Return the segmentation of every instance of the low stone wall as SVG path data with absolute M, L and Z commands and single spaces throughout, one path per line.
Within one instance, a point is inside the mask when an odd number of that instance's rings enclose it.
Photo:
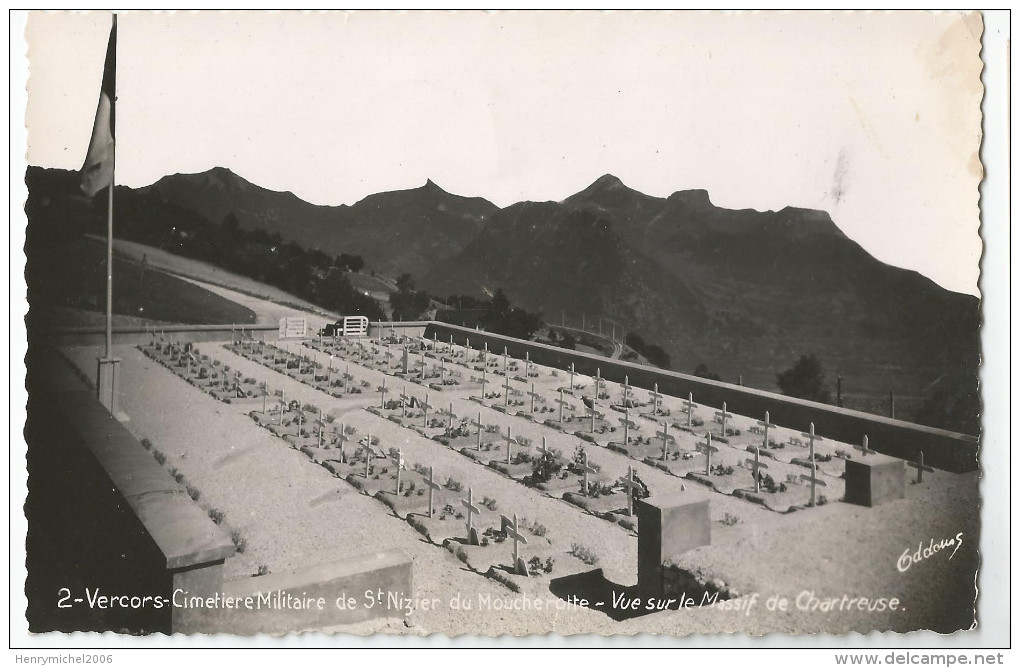
M 631 386 L 651 390 L 657 383 L 659 391 L 672 396 L 686 398 L 691 392 L 697 404 L 719 407 L 726 401 L 728 410 L 746 416 L 762 416 L 769 410 L 772 423 L 806 432 L 813 421 L 818 435 L 853 444 L 860 443 L 864 435 L 869 436 L 869 446 L 879 452 L 904 459 L 914 460 L 920 450 L 924 452 L 925 463 L 940 469 L 956 472 L 969 472 L 977 469 L 978 438 L 824 404 L 794 398 L 773 393 L 565 349 L 444 323 L 429 322 L 424 336 L 431 339 L 435 333 L 440 341 L 449 342 L 451 335 L 455 344 L 464 345 L 468 339 L 472 348 L 478 350 L 486 343 L 491 352 L 501 355 L 505 346 L 509 355 L 522 360 L 527 352 L 532 362 L 559 369 L 569 369 L 572 362 L 578 374 L 594 375 L 598 369 L 605 380 L 620 382 L 627 378 Z
M 166 335 L 182 340 L 193 342 L 226 341 L 243 328 L 246 333 L 254 334 L 255 338 L 271 341 L 277 340 L 280 328 L 276 325 L 169 325 L 158 329 Z M 57 346 L 68 346 L 73 345 L 84 346 L 101 345 L 105 343 L 105 327 L 68 327 L 66 328 L 54 328 L 39 332 L 33 340 Z M 148 342 L 151 338 L 151 330 L 143 327 L 115 327 L 112 332 L 113 344 L 118 345 L 124 344 L 135 345 Z
M 25 433 L 29 451 L 29 501 L 26 505 L 29 536 L 27 547 L 29 621 L 31 630 L 109 630 L 136 633 L 173 632 L 181 622 L 180 611 L 171 606 L 170 595 L 175 588 L 215 591 L 221 586 L 224 560 L 236 553 L 232 542 L 126 429 L 86 390 L 40 390 L 37 382 L 30 382 L 29 418 Z M 103 602 L 100 596 L 123 597 Z
M 408 322 L 369 322 L 368 336 L 372 338 L 380 339 L 392 336 L 400 337 L 403 336 L 414 338 L 424 336 L 430 321 L 410 321 Z
M 183 591 L 174 592 L 175 603 L 186 607 L 186 613 L 178 630 L 182 632 L 249 634 L 298 632 L 349 624 L 375 618 L 402 617 L 409 613 L 408 605 L 413 596 L 412 560 L 400 551 L 386 551 L 320 565 L 290 573 L 273 574 L 230 581 L 224 584 L 218 597 Z

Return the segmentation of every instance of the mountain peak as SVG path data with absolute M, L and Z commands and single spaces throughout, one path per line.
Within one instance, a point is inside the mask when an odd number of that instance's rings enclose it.
M 703 206 L 713 206 L 709 194 L 705 189 L 688 189 L 686 190 L 676 191 L 669 196 L 668 200 L 674 202 L 681 202 L 692 205 Z
M 626 188 L 625 184 L 616 176 L 607 173 L 600 177 L 590 185 L 589 189 L 609 190 L 622 189 Z

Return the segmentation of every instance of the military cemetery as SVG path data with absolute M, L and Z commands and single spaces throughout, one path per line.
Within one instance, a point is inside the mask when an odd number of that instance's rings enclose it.
M 150 187 L 113 186 L 101 154 L 82 174 L 30 168 L 29 230 L 28 470 L 27 619 L 31 632 L 108 631 L 129 635 L 299 633 L 476 636 L 774 634 L 954 633 L 974 625 L 982 503 L 978 419 L 976 301 L 873 257 L 820 209 L 755 210 L 717 207 L 701 189 L 646 196 L 607 174 L 576 194 L 498 206 L 481 198 L 449 194 L 430 180 L 415 190 L 381 191 L 349 205 L 310 204 L 301 193 L 264 189 L 228 171 L 166 177 Z M 165 603 L 141 613 L 52 606 L 54 581 L 69 590 L 122 587 Z M 106 77 L 96 124 L 101 131 L 114 101 Z M 334 181 L 358 178 L 338 168 Z

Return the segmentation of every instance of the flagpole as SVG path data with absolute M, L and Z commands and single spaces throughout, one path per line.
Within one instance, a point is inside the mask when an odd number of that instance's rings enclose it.
M 109 166 L 107 208 L 105 355 L 98 360 L 97 395 L 105 407 L 118 419 L 127 419 L 118 411 L 118 368 L 120 360 L 113 357 L 112 334 L 113 294 L 113 215 L 116 147 L 115 128 L 116 84 L 116 49 L 117 15 L 114 14 L 104 73 L 104 78 L 97 118 L 84 171 L 99 168 L 93 172 L 95 179 L 105 179 L 102 169 L 103 152 L 98 151 L 98 163 L 93 154 L 93 142 L 101 146 L 96 137 L 102 138 L 103 96 L 108 98 L 109 108 L 107 124 L 109 154 L 108 159 Z M 96 184 L 89 182 L 89 190 Z M 86 190 L 87 194 L 97 194 Z
M 113 261 L 113 201 L 115 166 L 116 142 L 114 142 L 113 150 L 111 183 L 109 187 L 108 200 L 108 208 L 106 262 L 107 267 L 106 288 L 106 344 L 105 355 L 107 359 L 112 358 L 112 287 L 113 273 L 112 269 Z M 113 20 L 116 24 L 116 15 Z
M 108 196 L 107 253 L 106 309 L 106 359 L 112 358 L 112 294 L 113 266 L 113 200 L 115 179 L 116 155 L 116 139 L 114 135 L 111 163 L 111 179 Z M 116 101 L 116 78 L 114 70 L 113 83 L 113 97 L 111 101 L 111 109 L 115 109 Z M 112 18 L 114 31 L 116 31 L 117 23 L 117 16 L 114 12 Z

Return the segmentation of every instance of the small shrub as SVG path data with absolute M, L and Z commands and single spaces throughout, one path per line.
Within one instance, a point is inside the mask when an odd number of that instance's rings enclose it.
M 211 508 L 208 512 L 209 518 L 216 524 L 221 524 L 225 517 L 225 513 L 215 508 Z
M 246 549 L 246 539 L 239 533 L 241 532 L 235 530 L 231 534 L 231 539 L 238 553 L 244 553 Z
M 527 562 L 527 567 L 529 574 L 534 575 L 539 575 L 542 571 L 542 564 L 541 560 L 538 556 L 534 556 Z
M 589 548 L 578 543 L 573 543 L 569 552 L 571 555 L 576 557 L 586 564 L 591 565 L 595 565 L 599 562 L 599 558 L 595 552 Z
M 496 511 L 498 507 L 498 504 L 496 500 L 488 496 L 485 496 L 481 503 L 486 508 L 491 511 Z
M 451 477 L 448 477 L 444 485 L 445 488 L 455 492 L 459 492 L 462 491 L 463 487 L 462 483 L 456 480 Z
M 156 461 L 161 465 L 165 464 L 166 458 L 165 454 L 158 450 L 153 450 L 153 455 Z
M 726 526 L 733 526 L 741 522 L 741 519 L 737 516 L 728 512 L 727 512 L 722 520 L 722 524 Z
M 267 575 L 271 572 L 268 566 L 263 564 L 258 567 L 257 571 L 253 576 L 262 576 Z
M 456 557 L 463 563 L 467 564 L 468 560 L 468 555 L 462 547 L 458 547 L 456 553 Z
M 152 442 L 147 438 L 143 437 L 140 442 L 143 448 L 147 450 L 151 450 L 152 448 Z
M 197 502 L 200 497 L 200 491 L 196 488 L 189 485 L 186 489 L 187 493 L 192 500 Z

